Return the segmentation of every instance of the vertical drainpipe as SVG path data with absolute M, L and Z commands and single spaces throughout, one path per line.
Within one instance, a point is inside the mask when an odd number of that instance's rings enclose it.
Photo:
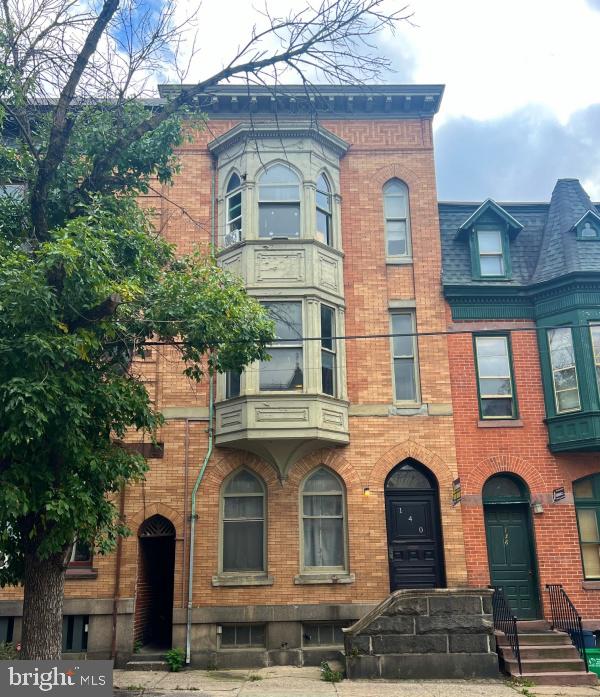
M 191 663 L 191 633 L 193 598 L 194 556 L 196 520 L 196 503 L 197 493 L 213 450 L 214 440 L 214 429 L 213 425 L 214 415 L 214 375 L 209 373 L 208 437 L 207 450 L 191 494 L 191 519 L 189 550 L 188 559 L 189 559 L 186 632 L 186 665 Z M 216 248 L 215 231 L 215 196 L 216 174 L 216 164 L 213 158 L 212 164 L 211 181 L 211 251 L 213 254 Z

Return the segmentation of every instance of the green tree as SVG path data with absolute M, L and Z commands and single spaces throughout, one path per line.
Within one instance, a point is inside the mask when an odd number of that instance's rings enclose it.
M 168 185 L 177 170 L 176 148 L 205 120 L 193 108 L 194 100 L 219 82 L 238 76 L 259 82 L 274 78 L 285 68 L 303 76 L 307 67 L 339 81 L 376 76 L 387 62 L 372 52 L 368 38 L 401 17 L 382 13 L 382 0 L 325 0 L 318 6 L 282 19 L 265 14 L 265 31 L 254 30 L 247 46 L 218 74 L 183 90 L 171 101 L 156 105 L 137 99 L 137 77 L 178 53 L 187 23 L 175 25 L 175 4 L 168 0 L 158 13 L 137 1 L 104 0 L 96 13 L 77 0 L 2 0 L 0 30 L 0 124 L 4 137 L 0 150 L 0 465 L 0 584 L 24 584 L 22 658 L 53 659 L 60 658 L 64 572 L 75 538 L 106 554 L 120 535 L 128 534 L 112 501 L 123 485 L 143 478 L 147 465 L 141 456 L 123 449 L 118 442 L 133 428 L 153 438 L 161 422 L 142 383 L 131 371 L 131 359 L 144 356 L 149 343 L 160 342 L 180 351 L 184 373 L 197 382 L 208 372 L 239 368 L 264 357 L 273 327 L 258 303 L 246 294 L 241 281 L 220 269 L 207 249 L 182 257 L 156 232 L 138 202 L 155 180 Z

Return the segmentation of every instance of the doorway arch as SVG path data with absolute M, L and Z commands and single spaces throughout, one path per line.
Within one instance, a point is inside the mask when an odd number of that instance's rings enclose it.
M 444 562 L 438 482 L 432 472 L 416 460 L 408 458 L 397 465 L 388 475 L 385 482 L 385 500 L 390 586 L 391 592 L 403 588 L 436 588 L 445 586 Z
M 152 649 L 170 648 L 172 644 L 172 625 L 175 547 L 175 528 L 169 520 L 160 515 L 153 515 L 142 523 L 138 532 L 139 553 L 138 558 L 138 575 L 136 588 L 135 627 L 134 634 L 135 642 Z
M 520 619 L 537 619 L 540 615 L 540 602 L 530 503 L 530 493 L 526 483 L 519 477 L 511 473 L 502 473 L 491 476 L 483 486 L 483 499 L 486 539 L 491 585 L 502 588 L 514 614 Z

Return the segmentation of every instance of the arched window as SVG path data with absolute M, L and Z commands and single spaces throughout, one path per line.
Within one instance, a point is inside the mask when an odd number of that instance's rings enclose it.
M 242 240 L 242 198 L 241 181 L 239 175 L 234 172 L 230 177 L 226 189 L 226 228 L 224 238 L 224 246 L 227 247 Z
M 595 580 L 600 579 L 600 473 L 576 481 L 573 485 L 573 491 L 575 502 L 584 575 L 584 579 Z
M 300 183 L 298 177 L 290 167 L 279 163 L 271 166 L 264 172 L 259 181 L 259 237 L 264 238 L 280 237 L 285 238 L 296 238 L 300 236 Z
M 222 572 L 265 572 L 265 551 L 266 547 L 265 522 L 265 490 L 261 481 L 250 471 L 243 469 L 236 473 L 225 482 L 222 492 Z
M 431 480 L 431 476 L 425 473 L 424 468 L 412 460 L 407 460 L 394 468 L 388 477 L 385 483 L 385 490 L 397 490 L 416 489 L 425 490 L 435 488 L 433 481 Z
M 410 257 L 410 225 L 408 195 L 408 187 L 398 179 L 392 179 L 385 184 L 383 188 L 386 247 L 386 256 L 391 258 L 398 257 Z
M 346 545 L 344 488 L 339 478 L 326 468 L 320 467 L 305 480 L 301 493 L 303 551 L 303 569 L 309 572 L 345 570 L 347 566 L 346 559 Z
M 491 476 L 484 484 L 482 493 L 484 503 L 500 503 L 504 502 L 523 503 L 529 501 L 529 493 L 526 484 L 517 477 L 510 474 L 500 474 Z
M 316 199 L 317 239 L 318 240 L 328 245 L 332 245 L 332 202 L 331 189 L 328 181 L 325 175 L 321 174 L 317 181 Z

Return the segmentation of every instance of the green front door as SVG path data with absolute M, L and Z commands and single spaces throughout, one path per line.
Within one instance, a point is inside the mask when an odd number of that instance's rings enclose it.
M 495 504 L 485 505 L 484 509 L 488 556 L 490 569 L 491 585 L 502 587 L 514 613 L 519 619 L 534 619 L 539 617 L 539 597 L 529 520 L 529 505 L 522 503 L 514 504 Z

